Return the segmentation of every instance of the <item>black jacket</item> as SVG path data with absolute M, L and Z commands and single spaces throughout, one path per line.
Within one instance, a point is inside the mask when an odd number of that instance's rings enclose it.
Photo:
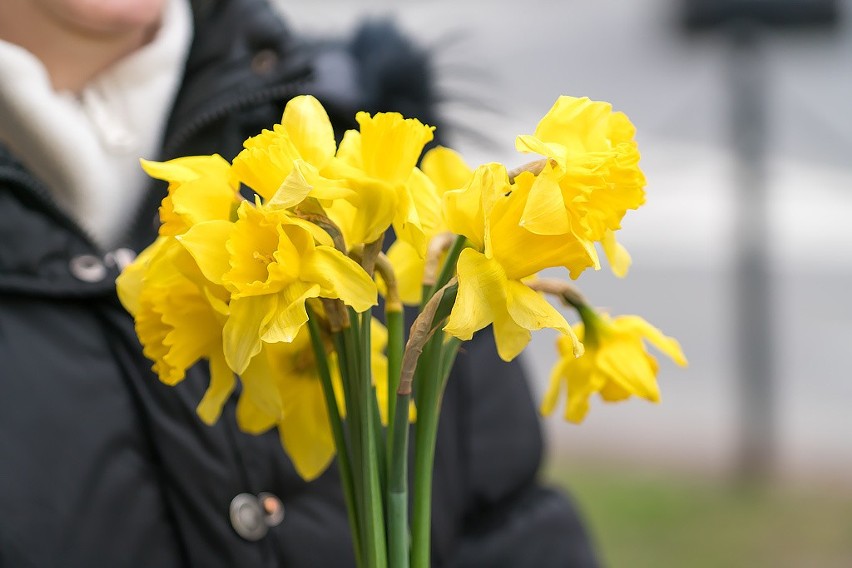
M 206 369 L 196 365 L 178 387 L 163 386 L 153 375 L 136 339 L 132 320 L 117 301 L 114 285 L 119 255 L 100 249 L 54 204 L 43 185 L 0 145 L 0 568 L 51 567 L 324 567 L 353 566 L 345 510 L 334 467 L 311 484 L 300 480 L 281 448 L 277 435 L 250 436 L 235 428 L 233 399 L 215 427 L 203 426 L 193 411 L 207 384 Z M 593 566 L 587 541 L 568 501 L 534 483 L 541 456 L 541 436 L 527 386 L 517 365 L 499 363 L 488 336 L 467 346 L 450 380 L 440 427 L 435 476 L 433 546 L 436 566 Z M 264 2 L 257 0 L 197 2 L 194 40 L 183 83 L 166 133 L 162 158 L 215 152 L 233 158 L 245 138 L 278 121 L 285 100 L 298 93 L 313 92 L 322 97 L 339 129 L 351 127 L 355 109 L 398 110 L 430 121 L 427 89 L 408 91 L 387 78 L 392 62 L 377 64 L 376 38 L 398 43 L 397 55 L 411 49 L 387 27 L 378 26 L 359 36 L 346 53 L 335 47 L 311 47 L 296 41 Z M 272 492 L 285 504 L 285 520 L 258 541 L 245 540 L 230 526 L 229 505 L 236 495 Z M 156 209 L 164 188 L 156 186 L 121 244 L 138 252 L 156 235 Z M 349 60 L 355 81 L 343 89 L 339 62 Z M 408 63 L 423 66 L 424 61 L 415 57 Z

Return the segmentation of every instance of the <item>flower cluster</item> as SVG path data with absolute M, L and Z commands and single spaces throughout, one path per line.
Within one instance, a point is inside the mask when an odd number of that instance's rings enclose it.
M 322 299 L 337 300 L 361 313 L 377 304 L 377 288 L 372 276 L 346 253 L 356 245 L 378 241 L 391 225 L 423 254 L 425 241 L 409 179 L 433 129 L 397 114 L 359 115 L 362 132 L 349 132 L 338 150 L 327 114 L 316 99 L 304 95 L 289 101 L 280 124 L 246 141 L 244 150 L 230 163 L 218 156 L 181 158 L 163 163 L 142 161 L 150 176 L 169 182 L 168 194 L 162 202 L 160 237 L 118 279 L 120 299 L 135 318 L 137 334 L 161 381 L 171 385 L 183 380 L 186 369 L 201 359 L 210 360 L 211 383 L 198 407 L 199 416 L 208 424 L 216 421 L 236 385 L 235 373 L 242 383 L 236 419 L 245 431 L 260 433 L 278 424 L 284 446 L 300 473 L 309 480 L 323 471 L 334 454 L 328 419 L 307 332 L 308 309 L 323 313 Z M 380 393 L 387 378 L 383 353 L 372 350 L 373 378 Z M 339 233 L 331 234 L 313 220 L 322 218 Z M 240 183 L 254 191 L 250 200 L 239 194 Z M 345 413 L 345 403 L 338 394 L 339 413 Z M 374 334 L 383 335 L 380 324 L 373 323 Z M 383 347 L 383 341 L 372 341 L 374 347 Z M 330 344 L 327 356 L 335 357 Z
M 575 330 L 530 282 L 544 269 L 563 266 L 574 280 L 586 269 L 601 267 L 595 244 L 599 242 L 615 273 L 624 276 L 631 259 L 613 236 L 626 212 L 644 203 L 644 181 L 632 123 L 608 104 L 582 98 L 560 97 L 532 134 L 517 137 L 518 151 L 542 157 L 515 172 L 496 162 L 471 169 L 456 152 L 439 146 L 420 156 L 433 137 L 433 128 L 395 113 L 356 114 L 360 130 L 347 132 L 338 146 L 326 111 L 314 97 L 300 95 L 287 104 L 280 123 L 247 140 L 231 163 L 217 155 L 181 158 L 165 162 L 142 162 L 148 175 L 168 182 L 168 193 L 160 207 L 160 236 L 118 279 L 120 299 L 135 318 L 138 336 L 161 382 L 180 383 L 188 368 L 203 358 L 210 362 L 210 384 L 197 409 L 202 421 L 214 423 L 241 380 L 236 416 L 243 430 L 259 433 L 278 425 L 283 447 L 306 480 L 321 474 L 336 452 L 331 425 L 355 399 L 346 369 L 366 369 L 380 415 L 387 423 L 399 370 L 385 359 L 386 330 L 358 314 L 367 314 L 393 283 L 401 301 L 418 306 L 444 285 L 453 286 L 455 301 L 438 323 L 447 335 L 463 341 L 492 324 L 498 353 L 506 361 L 518 356 L 530 340 L 531 331 L 547 327 L 561 331 L 564 359 L 558 364 L 544 410 L 552 411 L 563 383 L 568 382 L 569 420 L 582 420 L 590 393 L 599 391 L 606 400 L 617 400 L 633 394 L 656 400 L 655 365 L 635 338 L 643 335 L 680 361 L 681 351 L 636 320 L 609 320 L 584 305 L 579 308 L 586 325 Z M 342 335 L 354 317 L 367 354 L 341 354 Z M 373 270 L 386 235 L 391 229 L 396 237 L 379 271 Z M 310 319 L 315 318 L 319 335 L 308 333 Z M 331 387 L 322 383 L 326 367 L 330 369 Z M 443 282 L 435 275 L 442 264 Z

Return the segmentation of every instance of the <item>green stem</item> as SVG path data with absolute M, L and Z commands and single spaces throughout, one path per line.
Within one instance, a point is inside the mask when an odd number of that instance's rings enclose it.
M 418 414 L 415 432 L 415 481 L 413 491 L 412 540 L 412 568 L 430 568 L 430 556 L 432 477 L 440 404 L 441 389 L 439 372 L 440 368 L 440 342 L 443 334 L 439 332 L 428 341 L 418 362 L 416 381 L 418 387 L 417 404 Z
M 421 290 L 421 301 L 418 312 L 421 313 L 424 311 L 426 305 L 434 293 L 431 285 L 423 284 Z
M 378 496 L 380 510 L 383 515 L 386 510 L 387 472 L 386 465 L 387 455 L 386 442 L 382 426 L 381 417 L 372 374 L 372 334 L 371 321 L 372 315 L 369 310 L 362 315 L 362 330 L 366 330 L 362 334 L 363 371 L 368 390 L 367 395 L 367 403 L 370 416 L 369 430 L 376 455 L 375 466 L 378 476 L 379 489 Z
M 370 354 L 369 327 L 363 325 L 359 326 L 357 316 L 349 318 L 353 322 L 350 330 L 344 330 L 344 334 L 350 367 L 356 378 L 353 393 L 358 414 L 352 418 L 357 421 L 357 444 L 355 453 L 360 455 L 362 472 L 361 491 L 366 520 L 364 544 L 369 568 L 383 568 L 387 566 L 387 556 L 383 504 L 379 468 L 384 465 L 379 462 L 376 433 L 370 399 L 373 394 L 372 386 L 370 382 L 369 361 Z M 369 325 L 369 317 L 365 312 L 364 321 Z M 367 351 L 357 351 L 366 347 Z
M 388 459 L 388 452 L 386 448 L 386 441 L 382 427 L 381 416 L 378 401 L 376 395 L 375 388 L 371 388 L 369 403 L 372 417 L 374 443 L 377 450 L 377 467 L 379 479 L 381 507 L 382 511 L 386 511 L 387 501 L 386 503 L 388 473 L 386 465 Z
M 342 332 L 332 333 L 332 338 L 337 355 L 338 363 L 338 367 L 340 374 L 345 406 L 347 410 L 347 414 L 350 414 L 350 410 L 353 404 L 352 386 L 350 382 L 352 378 L 349 371 L 348 362 L 345 350 L 345 345 Z M 346 421 L 351 423 L 351 419 Z
M 387 471 L 385 466 L 387 458 L 386 442 L 382 432 L 381 417 L 372 376 L 372 313 L 369 309 L 361 315 L 361 332 L 362 376 L 368 386 L 367 401 L 368 410 L 370 414 L 370 422 L 369 427 L 377 456 L 377 467 L 380 487 L 379 496 L 381 503 L 381 510 L 385 511 L 385 499 L 387 484 Z M 356 317 L 354 311 L 351 317 Z
M 310 305 L 305 305 L 309 315 L 308 324 L 314 356 L 322 387 L 337 454 L 337 458 L 347 510 L 348 519 L 353 537 L 353 544 L 357 565 L 362 566 L 362 553 L 360 549 L 359 529 L 351 465 L 339 411 L 328 364 L 327 355 L 320 330 Z
M 388 438 L 387 445 L 389 449 L 393 447 L 396 429 L 395 414 L 397 406 L 397 391 L 399 387 L 404 341 L 404 320 L 402 311 L 395 309 L 386 309 L 386 319 L 388 335 L 387 354 L 387 370 Z M 390 471 L 391 466 L 389 461 L 388 467 Z
M 462 341 L 454 337 L 450 337 L 442 344 L 441 359 L 441 368 L 440 373 L 442 384 L 446 384 L 448 378 L 456 359 L 459 350 L 462 343 Z
M 389 567 L 409 568 L 408 495 L 408 452 L 409 430 L 408 411 L 410 394 L 402 395 L 396 393 L 399 387 L 402 363 L 404 336 L 404 317 L 400 306 L 388 307 L 386 304 L 386 319 L 388 334 L 387 357 L 388 369 L 387 384 L 388 418 L 387 441 L 388 453 L 387 472 L 388 480 L 388 511 Z
M 364 567 L 372 568 L 368 554 L 367 526 L 370 522 L 367 513 L 363 485 L 364 472 L 363 461 L 364 457 L 361 451 L 361 421 L 358 400 L 356 399 L 357 385 L 357 368 L 348 345 L 352 334 L 351 328 L 347 328 L 332 335 L 338 357 L 338 363 L 342 381 L 347 411 L 347 422 L 352 450 L 352 471 L 357 517 L 357 532 L 353 532 L 353 539 L 359 542 L 354 548 L 360 552 L 359 564 Z
M 397 414 L 392 428 L 393 434 L 393 444 L 391 448 L 391 466 L 388 485 L 389 564 L 392 568 L 408 568 L 409 562 L 408 499 L 408 449 L 409 433 L 408 408 L 411 394 L 396 394 L 397 406 L 400 410 Z

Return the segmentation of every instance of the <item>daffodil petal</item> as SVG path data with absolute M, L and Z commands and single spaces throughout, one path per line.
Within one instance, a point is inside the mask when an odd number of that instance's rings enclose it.
M 304 203 L 305 199 L 309 197 L 316 199 L 325 204 L 330 204 L 331 200 L 340 199 L 357 200 L 357 194 L 344 180 L 330 179 L 323 177 L 314 165 L 302 159 L 296 159 L 293 163 L 293 168 L 281 184 L 273 196 L 265 203 L 267 207 L 278 209 L 290 209 Z
M 250 296 L 233 299 L 230 304 L 230 316 L 224 326 L 223 331 L 223 349 L 228 366 L 241 376 L 253 358 L 260 352 L 262 344 L 261 337 L 277 306 L 277 295 L 271 295 Z
M 628 399 L 633 393 L 623 387 L 616 382 L 611 381 L 605 384 L 599 393 L 602 399 L 608 402 L 616 402 Z
M 624 246 L 616 240 L 614 231 L 607 230 L 601 242 L 606 256 L 614 275 L 620 278 L 625 278 L 632 262 L 630 255 Z
M 564 376 L 565 372 L 565 367 L 569 360 L 560 359 L 554 366 L 551 372 L 548 385 L 541 402 L 540 412 L 545 416 L 549 416 L 555 409 L 564 386 L 565 382 Z
M 568 215 L 567 206 L 564 201 L 561 188 L 553 171 L 549 167 L 535 178 L 528 196 L 521 219 L 520 225 L 534 234 L 543 235 L 562 235 L 571 232 L 571 225 Z
M 501 266 L 494 261 L 486 258 L 483 254 L 469 248 L 462 251 L 457 264 L 459 284 L 457 297 L 444 331 L 462 340 L 470 340 L 475 332 L 485 327 L 494 321 L 496 314 L 491 302 L 498 304 L 505 301 L 506 276 Z
M 676 339 L 666 336 L 657 328 L 638 316 L 620 316 L 617 319 L 621 326 L 634 332 L 646 339 L 654 346 L 669 357 L 680 366 L 685 367 L 688 363 L 680 345 Z
M 143 281 L 151 261 L 162 252 L 168 241 L 175 242 L 166 237 L 158 237 L 155 242 L 140 253 L 131 264 L 126 267 L 119 276 L 116 281 L 118 296 L 122 304 L 131 315 L 135 316 L 139 310 L 139 300 L 143 287 Z
M 289 215 L 282 219 L 282 223 L 289 225 L 293 225 L 301 228 L 315 240 L 317 244 L 329 246 L 333 246 L 333 241 L 331 237 L 324 229 L 317 225 L 304 219 L 290 215 Z
M 372 242 L 381 237 L 393 221 L 399 205 L 399 194 L 384 181 L 365 178 L 352 181 L 353 185 L 357 192 L 357 200 L 335 200 L 330 206 L 325 208 L 327 215 L 341 230 L 345 236 L 346 246 L 350 249 L 359 244 Z
M 302 158 L 283 126 L 276 125 L 273 131 L 265 130 L 260 134 L 245 140 L 244 149 L 233 160 L 232 169 L 233 175 L 265 199 L 271 199 L 287 176 L 291 173 L 295 161 Z
M 241 375 L 242 391 L 237 406 L 237 421 L 241 428 L 247 432 L 257 434 L 266 431 L 278 422 L 282 416 L 283 408 L 278 382 L 281 378 L 276 375 L 269 359 L 270 353 L 265 350 L 253 358 L 250 364 Z
M 538 330 L 546 327 L 556 329 L 576 340 L 576 337 L 562 314 L 557 310 L 539 293 L 518 281 L 507 280 L 507 308 L 514 321 L 529 330 Z
M 197 179 L 205 174 L 227 177 L 231 165 L 220 156 L 215 154 L 207 156 L 189 156 L 162 162 L 140 159 L 140 163 L 143 169 L 150 177 L 174 183 L 185 183 Z
M 534 135 L 541 140 L 557 142 L 566 148 L 568 153 L 575 154 L 586 152 L 604 152 L 611 149 L 610 138 L 613 120 L 612 104 L 601 101 L 593 101 L 586 97 L 563 96 L 559 97 L 552 107 L 537 125 Z M 618 123 L 617 127 L 622 135 L 629 132 L 623 124 Z
M 377 289 L 375 283 L 367 274 L 361 266 L 332 247 L 322 246 L 317 246 L 314 252 L 309 258 L 305 259 L 301 279 L 317 283 L 321 286 L 320 297 L 338 298 L 358 312 L 363 312 L 377 304 Z
M 279 433 L 282 445 L 300 476 L 307 481 L 313 480 L 326 470 L 335 454 L 335 449 L 320 380 L 310 380 L 304 377 L 289 377 L 283 379 L 282 394 L 284 409 L 282 419 L 279 424 Z
M 609 382 L 614 382 L 623 388 L 642 398 L 654 402 L 658 402 L 660 398 L 659 388 L 656 379 L 654 369 L 649 361 L 649 356 L 643 352 L 642 347 L 637 338 L 616 340 L 622 343 L 638 343 L 622 348 L 617 344 L 599 355 L 598 364 L 601 370 L 606 376 Z
M 395 273 L 400 297 L 405 304 L 412 305 L 419 305 L 421 301 L 423 285 L 422 285 L 425 267 L 425 259 L 420 256 L 411 244 L 403 241 L 396 241 L 389 249 L 387 255 Z
M 277 417 L 268 413 L 252 399 L 244 396 L 241 396 L 237 403 L 236 410 L 236 420 L 237 424 L 242 431 L 254 435 L 259 435 L 269 430 L 276 425 L 278 421 Z
M 600 372 L 594 369 L 591 361 L 586 361 L 580 358 L 565 371 L 568 379 L 568 398 L 564 415 L 567 421 L 579 424 L 584 420 L 588 413 L 590 407 L 589 400 L 592 394 L 601 390 L 607 382 Z
M 192 256 L 204 276 L 211 282 L 218 285 L 222 285 L 222 276 L 230 270 L 229 255 L 226 245 L 234 225 L 226 221 L 210 221 L 194 225 L 185 233 L 176 238 Z
M 361 133 L 356 130 L 349 130 L 345 132 L 337 151 L 337 157 L 339 161 L 351 167 L 362 169 L 362 142 Z M 331 164 L 336 167 L 340 165 L 336 163 Z
M 480 166 L 475 170 L 468 184 L 461 189 L 445 192 L 443 196 L 444 212 L 448 229 L 454 233 L 465 236 L 470 240 L 473 247 L 481 250 L 486 248 L 486 239 L 490 222 L 489 218 L 495 198 L 494 194 L 508 189 L 508 179 L 505 168 L 502 164 L 492 163 Z
M 371 176 L 393 184 L 404 183 L 415 166 L 426 143 L 432 140 L 434 127 L 428 126 L 413 118 L 405 119 L 398 113 L 377 113 L 372 116 L 365 112 L 360 112 L 355 116 L 360 126 L 362 163 L 364 171 Z
M 515 146 L 517 151 L 524 153 L 535 153 L 552 159 L 556 161 L 561 169 L 565 168 L 567 164 L 566 148 L 559 144 L 545 142 L 534 136 L 528 135 L 517 135 Z
M 528 344 L 531 338 L 531 334 L 529 330 L 519 325 L 505 312 L 497 312 L 493 325 L 496 346 L 499 357 L 506 362 L 511 361 L 521 353 Z
M 306 198 L 313 188 L 311 184 L 308 180 L 312 166 L 303 160 L 295 160 L 292 169 L 265 205 L 271 208 L 289 209 L 301 203 Z
M 308 298 L 318 297 L 320 285 L 296 281 L 284 288 L 278 295 L 277 306 L 261 339 L 267 343 L 292 342 L 301 328 L 308 320 L 305 303 Z
M 224 405 L 233 392 L 236 382 L 233 371 L 228 366 L 223 353 L 215 353 L 210 355 L 210 383 L 196 409 L 196 413 L 205 424 L 212 425 L 216 423 L 220 416 Z
M 424 234 L 432 234 L 438 231 L 443 224 L 442 219 L 441 200 L 435 183 L 420 169 L 414 167 L 408 182 L 408 188 L 412 204 L 416 212 L 419 225 Z
M 422 160 L 421 169 L 435 184 L 439 194 L 464 187 L 468 183 L 473 172 L 457 152 L 449 148 L 439 146 L 427 151 Z
M 333 128 L 327 113 L 321 104 L 315 97 L 308 95 L 301 95 L 290 100 L 285 107 L 281 123 L 285 130 L 303 158 L 320 168 L 335 154 L 336 146 Z

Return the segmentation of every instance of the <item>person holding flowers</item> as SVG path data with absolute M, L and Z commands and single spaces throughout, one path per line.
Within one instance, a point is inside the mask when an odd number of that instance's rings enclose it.
M 541 265 L 519 266 L 516 246 L 540 246 L 570 234 L 561 262 L 575 272 L 598 263 L 592 243 L 600 242 L 617 267 L 626 261 L 612 234 L 625 211 L 607 209 L 605 170 L 616 175 L 628 201 L 641 190 L 630 149 L 602 163 L 574 163 L 568 150 L 586 141 L 560 141 L 541 131 L 523 147 L 548 158 L 543 170 L 510 177 L 496 165 L 477 171 L 471 183 L 455 155 L 435 149 L 416 170 L 422 148 L 434 135 L 427 61 L 388 25 L 368 27 L 351 45 L 309 45 L 288 32 L 268 4 L 259 0 L 128 0 L 116 3 L 75 0 L 6 0 L 0 4 L 0 566 L 84 567 L 354 566 L 358 561 L 341 476 L 365 469 L 332 465 L 337 445 L 333 416 L 347 423 L 360 411 L 340 369 L 351 363 L 375 380 L 377 422 L 430 420 L 426 406 L 396 404 L 385 385 L 395 359 L 385 327 L 365 316 L 358 337 L 368 352 L 356 362 L 339 360 L 348 351 L 331 331 L 355 320 L 341 305 L 363 315 L 392 286 L 383 262 L 395 266 L 403 301 L 428 302 L 421 289 L 431 243 L 448 229 L 466 237 L 459 250 L 458 301 L 443 323 L 456 342 L 493 323 L 496 336 L 480 331 L 462 351 L 443 392 L 431 495 L 431 562 L 437 566 L 595 566 L 595 558 L 575 510 L 563 496 L 536 483 L 542 441 L 528 388 L 515 358 L 533 329 L 556 326 L 570 338 L 572 358 L 589 340 L 592 328 L 575 332 L 526 283 Z M 655 395 L 644 376 L 640 392 L 610 373 L 584 389 L 612 398 Z M 399 72 L 412 75 L 412 90 L 403 94 L 375 79 Z M 584 212 L 550 207 L 579 201 L 570 179 L 584 181 Z M 379 254 L 382 234 L 391 226 L 398 239 L 386 258 Z M 524 207 L 495 198 L 508 188 L 526 197 Z M 508 224 L 520 220 L 535 237 L 514 235 Z M 495 290 L 484 305 L 475 292 L 479 285 Z M 417 124 L 377 110 L 404 110 Z M 350 61 L 352 74 L 336 72 L 339 61 Z M 596 145 L 612 133 L 589 132 Z M 560 392 L 556 385 L 545 403 L 551 408 Z M 623 133 L 628 125 L 614 120 L 611 130 Z M 123 268 L 119 299 L 114 282 Z

